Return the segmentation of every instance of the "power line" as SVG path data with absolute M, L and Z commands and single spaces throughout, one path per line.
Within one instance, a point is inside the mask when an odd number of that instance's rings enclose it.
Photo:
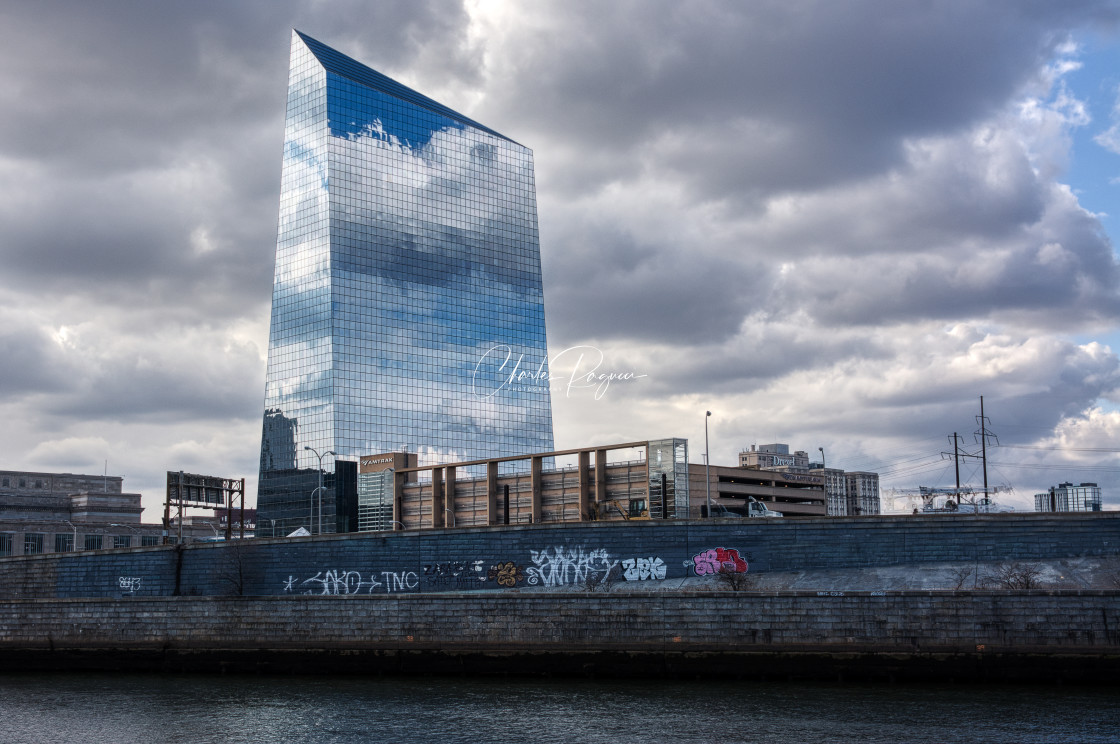
M 999 447 L 1004 448 L 1010 448 L 1066 452 L 1090 452 L 1113 453 L 1120 453 L 1120 448 L 1085 448 L 1063 447 L 1050 447 L 1038 445 L 1026 445 L 1000 444 Z
M 1034 464 L 1012 463 L 1001 463 L 991 462 L 991 464 L 1011 468 L 1017 468 L 1031 470 L 1048 470 L 1093 472 L 1108 473 L 1120 473 L 1120 466 L 1071 465 L 1054 465 Z

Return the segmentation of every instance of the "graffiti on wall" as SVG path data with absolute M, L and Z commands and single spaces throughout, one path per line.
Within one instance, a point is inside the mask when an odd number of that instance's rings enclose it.
M 142 582 L 141 577 L 128 577 L 122 576 L 118 578 L 118 587 L 125 593 L 134 593 L 139 590 Z
M 620 561 L 613 560 L 608 552 L 602 549 L 586 550 L 582 547 L 567 548 L 556 547 L 539 551 L 530 550 L 532 565 L 525 569 L 528 584 L 550 587 L 584 583 L 591 577 L 600 573 L 605 577 Z
M 665 580 L 667 568 L 661 557 L 651 557 L 645 558 L 630 558 L 622 560 L 623 576 L 628 581 Z
M 745 558 L 741 557 L 738 550 L 720 547 L 702 551 L 693 557 L 692 563 L 697 576 L 712 575 L 722 572 L 743 573 L 748 572 L 748 564 Z
M 419 576 L 412 571 L 398 572 L 385 571 L 379 572 L 370 572 L 364 576 L 361 572 L 344 570 L 327 570 L 317 572 L 314 576 L 304 579 L 291 575 L 285 580 L 283 592 L 310 595 L 328 595 L 373 594 L 382 591 L 389 593 L 416 590 L 419 586 Z
M 554 548 L 550 550 L 531 551 L 533 566 L 525 567 L 519 566 L 513 561 L 500 561 L 489 568 L 486 579 L 495 582 L 502 587 L 514 587 L 522 583 L 549 587 L 585 583 L 598 579 L 602 581 L 611 575 L 629 581 L 664 580 L 667 574 L 667 566 L 661 558 L 656 556 L 629 558 L 616 560 L 605 550 L 588 550 L 581 548 Z
M 525 580 L 525 573 L 522 567 L 518 566 L 512 561 L 500 562 L 490 567 L 487 576 L 488 580 L 495 581 L 499 586 L 508 587 L 514 587 L 519 583 Z
M 422 579 L 425 584 L 437 587 L 471 588 L 474 584 L 487 581 L 487 577 L 483 572 L 483 561 L 478 559 L 473 561 L 453 561 L 423 565 Z
M 547 548 L 539 551 L 530 550 L 531 560 L 530 565 L 519 565 L 513 560 L 501 560 L 488 566 L 483 559 L 422 564 L 420 572 L 360 571 L 336 569 L 319 571 L 312 576 L 289 575 L 283 584 L 282 593 L 310 595 L 344 595 L 407 592 L 421 589 L 462 588 L 481 588 L 481 584 L 493 582 L 503 589 L 524 585 L 555 587 L 624 579 L 628 581 L 664 580 L 667 574 L 667 567 L 662 558 L 655 556 L 632 557 L 620 560 L 615 558 L 605 549 L 594 549 L 579 546 Z

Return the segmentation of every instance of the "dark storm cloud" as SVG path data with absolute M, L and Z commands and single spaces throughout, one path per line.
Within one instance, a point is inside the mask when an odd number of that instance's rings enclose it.
M 522 25 L 522 37 L 491 54 L 490 66 L 514 82 L 492 89 L 483 106 L 538 151 L 549 319 L 554 339 L 635 337 L 679 341 L 690 333 L 699 343 L 732 338 L 747 316 L 762 310 L 774 318 L 804 312 L 808 321 L 833 326 L 983 318 L 1020 321 L 1023 328 L 1120 320 L 1117 266 L 1099 224 L 1053 188 L 1008 118 L 1018 98 L 1045 85 L 1042 72 L 1079 28 L 1116 23 L 1116 3 L 751 3 L 691 3 L 539 6 Z M 651 236 L 645 222 L 659 208 L 696 224 L 715 223 L 683 242 Z M 573 199 L 610 228 L 551 224 Z M 605 259 L 602 276 L 581 269 Z M 608 256 L 625 257 L 625 266 L 615 266 Z M 596 252 L 595 261 L 572 260 Z
M 651 383 L 651 395 L 694 394 L 740 394 L 745 390 L 763 387 L 788 375 L 791 370 L 806 371 L 832 368 L 846 360 L 856 359 L 882 363 L 890 360 L 895 352 L 873 339 L 865 336 L 842 334 L 819 334 L 808 328 L 799 328 L 793 323 L 776 323 L 761 317 L 746 322 L 743 331 L 733 342 L 680 355 L 672 365 L 658 367 L 658 373 Z
M 414 62 L 423 44 L 434 43 L 455 51 L 466 20 L 459 2 L 334 2 L 326 13 L 313 2 L 199 2 L 166 4 L 47 2 L 9 5 L 3 14 L 2 51 L 5 109 L 9 113 L 0 124 L 3 151 L 47 161 L 64 161 L 68 170 L 87 167 L 103 172 L 124 168 L 146 168 L 180 158 L 184 147 L 223 146 L 212 138 L 240 136 L 239 127 L 282 118 L 287 77 L 286 54 L 291 26 L 329 37 L 340 46 L 404 66 Z M 277 130 L 273 147 L 278 153 L 283 132 Z
M 60 327 L 52 334 L 42 327 L 41 319 L 9 311 L 0 315 L 4 330 L 0 338 L 0 405 L 32 400 L 36 420 L 62 426 L 74 420 L 165 421 L 179 416 L 187 420 L 226 420 L 255 418 L 259 413 L 261 381 L 252 372 L 260 363 L 255 345 L 239 344 L 205 330 L 168 325 L 156 331 L 130 333 L 137 321 L 116 318 L 102 311 L 98 317 L 72 327 Z
M 690 247 L 677 242 L 639 245 L 635 238 L 610 225 L 587 224 L 556 238 L 565 246 L 563 251 L 547 256 L 544 269 L 548 287 L 545 295 L 550 343 L 555 348 L 589 339 L 627 338 L 653 342 L 676 342 L 691 345 L 727 338 L 737 331 L 767 278 L 761 273 L 743 276 L 731 259 L 711 255 L 697 261 Z
M 714 194 L 808 188 L 875 172 L 898 160 L 903 138 L 959 130 L 995 113 L 1065 38 L 1070 27 L 1117 18 L 1111 3 L 762 2 L 735 4 L 714 2 L 664 2 L 570 3 L 548 6 L 548 19 L 523 30 L 526 38 L 501 59 L 515 82 L 495 92 L 502 117 L 563 142 L 577 140 L 591 170 L 604 158 L 613 163 L 650 156 Z
M 186 163 L 179 169 L 172 167 L 156 172 L 134 172 L 95 177 L 19 174 L 0 165 L 0 184 L 15 196 L 0 205 L 0 216 L 6 228 L 0 250 L 7 280 L 14 286 L 34 287 L 38 297 L 87 297 L 99 304 L 144 309 L 154 315 L 223 319 L 257 310 L 257 304 L 267 296 L 271 280 L 271 231 L 275 229 L 275 198 L 257 199 L 236 194 L 231 173 L 222 164 Z
M 0 334 L 0 400 L 15 401 L 29 394 L 53 393 L 65 389 L 67 385 L 67 371 L 61 367 L 62 355 L 57 345 L 40 329 L 23 325 L 11 317 L 0 316 L 3 323 L 3 330 Z
M 0 209 L 6 229 L 0 251 L 9 280 L 33 284 L 48 293 L 96 296 L 107 303 L 176 305 L 192 316 L 219 319 L 260 310 L 270 288 L 290 29 L 293 24 L 355 51 L 376 49 L 376 57 L 404 66 L 414 63 L 429 42 L 458 50 L 466 16 L 458 3 L 336 3 L 330 13 L 319 13 L 313 2 L 153 4 L 47 2 L 6 8 L 0 33 L 0 108 L 0 185 L 12 195 Z M 469 77 L 470 64 L 459 67 Z
M 959 243 L 935 241 L 914 252 L 912 238 L 898 233 L 898 251 L 868 254 L 824 256 L 807 263 L 801 271 L 790 275 L 771 299 L 774 307 L 801 306 L 824 326 L 877 325 L 933 318 L 951 321 L 987 316 L 1021 328 L 1065 330 L 1079 325 L 1114 321 L 1120 314 L 1117 268 L 1111 247 L 1094 217 L 1075 209 L 1058 208 L 1036 224 L 1018 225 L 1017 234 L 987 242 L 983 230 L 961 232 L 969 237 Z M 924 228 L 916 223 L 912 231 L 919 235 Z M 1006 229 L 1017 227 L 1014 221 L 1006 222 Z M 833 291 L 813 291 L 830 285 Z M 962 210 L 965 221 L 969 210 Z
M 169 346 L 163 351 L 150 348 L 131 350 L 115 349 L 111 356 L 87 356 L 84 361 L 94 361 L 93 368 L 73 377 L 67 389 L 57 391 L 42 407 L 42 413 L 57 419 L 109 419 L 119 422 L 214 421 L 255 420 L 260 414 L 260 392 L 246 384 L 246 372 L 257 364 L 256 350 L 252 347 L 219 349 L 200 344 L 190 356 L 184 356 L 178 346 Z

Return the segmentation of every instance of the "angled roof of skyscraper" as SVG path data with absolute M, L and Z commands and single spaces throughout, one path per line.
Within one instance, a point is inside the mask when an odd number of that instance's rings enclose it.
M 301 32 L 293 29 L 323 66 L 329 71 L 359 83 L 382 91 L 388 94 L 507 140 L 513 142 L 510 138 L 463 115 L 405 86 Z

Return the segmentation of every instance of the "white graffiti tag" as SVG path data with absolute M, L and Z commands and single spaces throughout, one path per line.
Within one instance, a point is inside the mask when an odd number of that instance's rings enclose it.
M 119 588 L 123 590 L 127 593 L 134 593 L 139 590 L 141 583 L 141 577 L 123 577 L 118 577 Z
M 364 593 L 371 594 L 382 588 L 387 593 L 414 590 L 419 587 L 419 576 L 414 572 L 369 572 L 364 578 L 361 572 L 341 570 L 318 571 L 314 576 L 301 580 L 296 576 L 291 575 L 284 581 L 283 593 L 301 593 L 307 595 L 348 595 Z M 375 576 L 380 576 L 384 581 L 379 581 Z
M 602 549 L 598 549 L 585 552 L 583 548 L 567 548 L 557 547 L 550 550 L 530 551 L 531 559 L 534 565 L 526 569 L 527 582 L 532 585 L 538 584 L 550 587 L 585 582 L 590 574 L 601 572 L 605 575 L 620 562 L 616 560 L 612 561 L 608 552 Z
M 346 595 L 359 593 L 363 585 L 361 573 L 354 571 L 339 571 L 331 570 L 326 572 L 320 571 L 314 576 L 302 582 L 302 585 L 311 587 L 304 593 L 313 594 Z
M 622 566 L 624 570 L 624 576 L 627 581 L 662 580 L 666 577 L 666 566 L 661 558 L 657 557 L 631 558 L 622 560 Z

